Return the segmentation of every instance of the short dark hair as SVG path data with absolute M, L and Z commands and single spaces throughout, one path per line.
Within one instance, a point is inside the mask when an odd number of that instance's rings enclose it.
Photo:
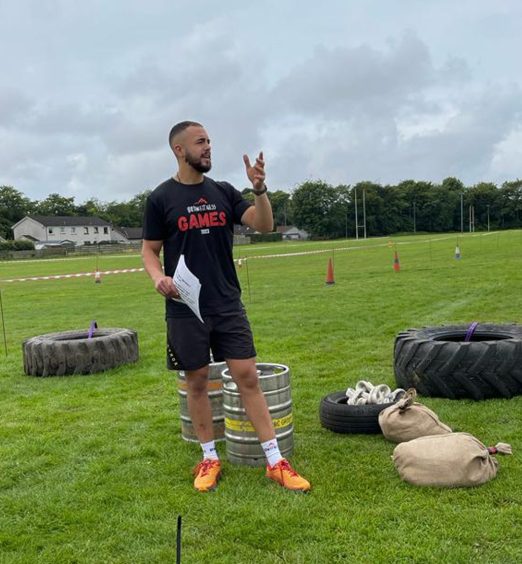
M 173 138 L 183 131 L 189 127 L 193 126 L 200 127 L 204 127 L 200 123 L 193 121 L 182 121 L 173 126 L 169 134 L 169 146 L 172 146 L 172 142 Z

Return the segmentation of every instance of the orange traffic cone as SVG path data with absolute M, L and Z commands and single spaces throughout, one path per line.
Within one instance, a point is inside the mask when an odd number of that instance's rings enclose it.
M 334 276 L 332 259 L 330 257 L 328 264 L 326 280 L 326 285 L 331 285 L 335 284 Z
M 396 272 L 399 272 L 400 270 L 400 264 L 398 254 L 398 253 L 395 249 L 394 253 L 394 257 L 393 268 Z
M 95 272 L 95 283 L 101 283 L 101 274 L 99 270 L 97 269 Z

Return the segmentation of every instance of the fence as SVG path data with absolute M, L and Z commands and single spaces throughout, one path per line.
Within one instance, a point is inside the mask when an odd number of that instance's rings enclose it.
M 0 251 L 0 260 L 10 260 L 36 258 L 68 257 L 103 254 L 135 254 L 141 252 L 141 241 L 136 242 L 109 244 L 87 245 L 68 247 L 53 247 L 37 250 L 28 250 L 16 251 L 12 250 Z M 239 245 L 250 244 L 250 237 L 239 235 L 234 235 L 234 245 Z
M 49 258 L 51 257 L 80 256 L 102 254 L 135 254 L 140 252 L 141 248 L 141 242 L 133 242 L 129 243 L 122 243 L 102 245 L 86 245 L 74 247 L 54 247 L 37 250 L 9 251 L 0 251 L 0 260 L 10 260 L 34 258 Z

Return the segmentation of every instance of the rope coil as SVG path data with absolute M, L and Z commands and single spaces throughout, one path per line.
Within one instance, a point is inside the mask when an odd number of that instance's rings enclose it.
M 405 394 L 405 390 L 401 388 L 392 391 L 390 387 L 384 384 L 374 386 L 371 382 L 361 380 L 356 384 L 355 389 L 350 387 L 346 390 L 347 402 L 348 405 L 359 405 L 376 404 L 393 403 L 400 397 Z

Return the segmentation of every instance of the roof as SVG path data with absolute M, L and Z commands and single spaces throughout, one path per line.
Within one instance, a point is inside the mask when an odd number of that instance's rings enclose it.
M 68 216 L 51 216 L 29 215 L 28 217 L 47 227 L 56 226 L 110 226 L 110 223 L 98 217 L 92 216 L 88 217 Z
M 143 228 L 141 227 L 117 227 L 116 230 L 118 231 L 128 239 L 130 240 L 135 239 L 142 239 L 143 237 Z

